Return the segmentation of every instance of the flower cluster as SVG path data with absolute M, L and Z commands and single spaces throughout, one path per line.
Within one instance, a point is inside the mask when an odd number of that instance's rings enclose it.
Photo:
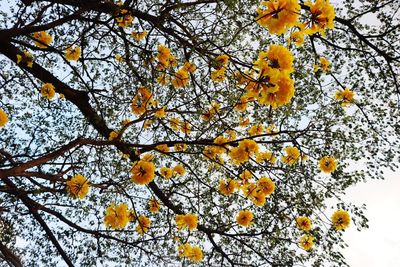
M 202 261 L 203 257 L 203 253 L 200 247 L 195 245 L 192 245 L 188 243 L 184 243 L 186 244 L 182 244 L 178 247 L 178 251 L 179 257 L 183 258 L 187 258 L 193 262 L 195 263 L 199 263 Z
M 146 185 L 150 183 L 154 179 L 155 175 L 155 167 L 153 163 L 148 161 L 143 160 L 139 160 L 133 164 L 131 171 L 131 180 L 136 184 L 142 185 Z
M 89 190 L 90 184 L 87 178 L 79 174 L 73 176 L 70 180 L 66 182 L 68 191 L 73 197 L 82 199 L 88 194 Z
M 42 48 L 47 48 L 48 46 L 52 41 L 52 36 L 46 32 L 44 31 L 40 31 L 42 32 L 36 32 L 33 34 L 33 38 L 35 39 L 34 43 L 37 47 Z
M 183 215 L 181 214 L 177 214 L 175 218 L 178 229 L 179 230 L 183 230 L 181 229 L 187 228 L 191 231 L 197 228 L 198 222 L 198 216 L 194 214 L 187 214 Z

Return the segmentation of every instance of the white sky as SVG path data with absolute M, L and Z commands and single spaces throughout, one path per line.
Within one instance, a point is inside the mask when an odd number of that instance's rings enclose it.
M 351 267 L 400 267 L 400 232 L 399 228 L 400 216 L 400 170 L 396 172 L 385 171 L 385 180 L 368 180 L 367 183 L 358 184 L 348 189 L 343 199 L 358 205 L 365 203 L 367 207 L 366 215 L 369 220 L 369 229 L 358 232 L 354 226 L 347 229 L 344 235 L 345 240 L 349 246 L 343 252 L 348 262 Z

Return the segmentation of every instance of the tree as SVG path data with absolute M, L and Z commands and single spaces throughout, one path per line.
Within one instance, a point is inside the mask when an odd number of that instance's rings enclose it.
M 205 266 L 289 266 L 308 263 L 314 266 L 346 265 L 340 250 L 344 246 L 341 232 L 350 225 L 360 229 L 368 226 L 363 209 L 341 200 L 346 188 L 361 181 L 382 178 L 383 167 L 397 168 L 399 153 L 399 18 L 398 1 L 346 1 L 335 4 L 322 0 L 311 2 L 280 0 L 263 2 L 234 0 L 160 1 L 128 1 L 22 0 L 10 3 L 3 1 L 0 37 L 1 66 L 0 161 L 0 217 L 2 224 L 0 239 L 0 257 L 10 265 L 54 266 L 62 263 L 68 266 L 158 266 L 199 264 Z M 339 204 L 333 209 L 326 208 L 326 200 L 333 198 Z M 362 23 L 372 17 L 376 25 Z M 18 239 L 27 246 L 18 246 Z

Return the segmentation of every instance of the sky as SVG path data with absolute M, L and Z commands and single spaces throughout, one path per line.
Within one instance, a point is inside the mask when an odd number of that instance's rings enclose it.
M 349 247 L 342 251 L 351 267 L 396 267 L 400 266 L 400 233 L 399 229 L 400 215 L 400 169 L 396 172 L 385 171 L 385 180 L 368 180 L 367 183 L 358 184 L 348 189 L 343 199 L 358 205 L 365 203 L 367 206 L 366 215 L 369 220 L 369 228 L 358 232 L 355 226 L 346 229 L 344 237 Z

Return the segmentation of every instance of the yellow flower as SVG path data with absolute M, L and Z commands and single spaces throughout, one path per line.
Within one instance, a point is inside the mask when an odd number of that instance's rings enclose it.
M 136 41 L 140 41 L 144 39 L 147 35 L 147 31 L 142 31 L 144 32 L 132 32 L 131 35 Z
M 153 198 L 151 199 L 150 199 L 148 203 L 149 209 L 149 211 L 153 213 L 157 213 L 159 211 L 160 207 L 160 202 L 154 198 Z
M 239 176 L 243 181 L 243 183 L 248 183 L 248 182 L 253 176 L 253 174 L 248 170 L 246 170 L 242 172 Z
M 136 184 L 142 185 L 146 185 L 153 181 L 155 174 L 155 168 L 153 163 L 151 162 L 140 160 L 134 164 L 131 170 L 131 177 L 132 181 Z
M 185 173 L 186 172 L 184 166 L 180 164 L 176 165 L 173 169 L 173 173 L 175 174 L 176 173 L 180 175 L 181 176 L 183 176 Z
M 160 174 L 163 178 L 168 179 L 170 179 L 171 178 L 173 174 L 173 170 L 170 168 L 166 167 L 162 167 L 161 169 L 160 167 Z
M 257 153 L 258 153 L 258 145 L 254 140 L 250 140 L 246 139 L 241 141 L 240 140 L 238 147 L 232 148 L 229 153 L 229 155 L 234 165 L 238 165 L 248 161 L 251 156 Z
M 307 217 L 301 216 L 296 218 L 296 223 L 298 228 L 304 231 L 310 231 L 312 226 L 312 224 L 311 220 Z
M 178 143 L 174 145 L 174 150 L 177 152 L 182 152 L 187 150 L 187 145 L 183 143 Z
M 188 257 L 192 262 L 196 263 L 200 263 L 202 261 L 203 257 L 203 253 L 200 247 L 198 246 L 192 246 L 191 250 Z
M 143 235 L 145 233 L 147 233 L 150 227 L 151 222 L 149 218 L 143 215 L 142 215 L 138 217 L 138 224 L 135 229 L 138 234 Z
M 120 205 L 115 205 L 115 203 L 113 203 L 106 209 L 105 213 L 104 222 L 107 228 L 108 227 L 109 227 L 113 229 L 124 229 L 130 220 L 131 215 L 128 209 L 128 208 L 127 204 L 123 203 L 119 204 Z
M 190 214 L 182 215 L 180 214 L 175 216 L 177 217 L 175 218 L 178 229 L 179 230 L 181 230 L 187 227 L 190 231 L 191 231 L 197 228 L 198 222 L 198 216 L 194 214 Z
M 33 58 L 31 53 L 25 50 L 21 53 L 23 54 L 17 54 L 17 64 L 22 63 L 26 64 L 26 66 L 31 68 L 33 65 Z
M 168 153 L 169 152 L 169 148 L 167 144 L 160 144 L 156 146 L 155 149 L 160 152 L 164 153 Z
M 3 109 L 0 108 L 0 127 L 4 127 L 8 121 L 8 116 Z
M 300 238 L 299 242 L 299 246 L 302 248 L 307 251 L 311 249 L 314 243 L 314 237 L 310 235 L 304 235 Z
M 154 113 L 156 118 L 161 119 L 165 117 L 166 117 L 166 110 L 165 112 L 166 108 L 164 107 L 163 107 L 159 109 Z
M 292 43 L 290 42 L 294 42 L 297 47 L 301 46 L 304 42 L 304 32 L 302 31 L 295 31 L 297 32 L 292 32 L 288 40 L 289 45 Z
M 157 81 L 160 85 L 164 86 L 169 83 L 169 79 L 167 77 L 165 73 L 162 73 L 157 79 Z
M 256 125 L 253 125 L 248 131 L 251 136 L 260 135 L 263 133 L 264 129 L 264 127 L 260 124 Z
M 187 134 L 189 134 L 191 131 L 191 124 L 188 122 L 186 121 L 181 124 L 181 129 L 180 129 L 182 133 Z
M 67 186 L 69 192 L 73 197 L 82 199 L 88 194 L 89 190 L 90 184 L 87 178 L 79 174 L 73 176 L 70 180 L 66 182 Z
M 254 183 L 249 183 L 248 181 L 244 180 L 241 189 L 245 197 L 250 198 L 254 197 L 257 193 L 257 185 Z
M 225 73 L 226 69 L 225 68 L 222 68 L 215 70 L 211 72 L 211 79 L 215 82 L 222 82 L 225 78 Z
M 345 88 L 345 90 L 336 92 L 335 97 L 335 99 L 342 102 L 342 106 L 344 107 L 352 103 L 355 93 L 348 88 Z
M 181 244 L 178 248 L 178 254 L 182 259 L 182 257 L 187 258 L 193 262 L 195 263 L 199 263 L 202 261 L 203 257 L 203 253 L 200 247 L 198 246 L 192 246 L 191 244 L 187 243 L 183 244 Z
M 303 25 L 309 27 L 305 31 L 306 34 L 311 35 L 319 31 L 324 37 L 325 33 L 325 29 L 329 28 L 330 29 L 334 29 L 334 24 L 335 12 L 333 6 L 329 2 L 329 0 L 317 0 L 313 5 L 309 0 L 303 3 L 310 8 L 311 17 L 308 22 Z
M 251 224 L 254 217 L 252 212 L 248 210 L 240 210 L 236 218 L 237 223 L 242 226 L 247 227 L 249 227 Z
M 261 191 L 254 191 L 256 192 L 252 195 L 251 200 L 256 206 L 260 207 L 265 205 L 266 201 L 266 195 Z
M 344 210 L 338 210 L 334 212 L 335 213 L 331 216 L 331 220 L 336 230 L 342 230 L 348 228 L 350 224 L 350 216 L 348 212 Z
M 320 170 L 324 172 L 325 173 L 330 173 L 336 170 L 337 166 L 337 162 L 335 158 L 332 156 L 324 156 L 319 160 L 319 164 Z
M 34 43 L 37 47 L 42 48 L 46 48 L 52 41 L 52 36 L 46 32 L 44 31 L 39 31 L 41 32 L 36 32 L 33 34 L 33 38 L 37 41 L 34 41 Z
M 68 60 L 72 61 L 76 61 L 80 58 L 81 54 L 81 48 L 77 46 L 75 47 L 68 47 L 65 52 L 65 58 Z
M 42 85 L 41 90 L 41 95 L 44 97 L 48 98 L 50 100 L 54 98 L 55 94 L 55 87 L 50 83 L 46 83 Z
M 261 90 L 258 98 L 258 102 L 263 105 L 271 105 L 272 108 L 276 108 L 289 103 L 294 95 L 294 81 L 288 76 L 283 73 L 277 76 L 280 78 L 276 78 L 277 80 L 270 83 L 274 85 L 273 87 L 263 86 Z
M 216 68 L 219 69 L 223 67 L 227 67 L 229 62 L 229 56 L 225 54 L 223 54 L 218 56 L 217 56 L 215 60 L 217 64 Z
M 119 133 L 117 131 L 114 131 L 110 132 L 108 140 L 111 141 L 116 140 L 118 137 Z
M 119 55 L 121 54 L 116 54 L 115 58 L 118 62 L 122 62 L 124 60 L 123 56 Z
M 171 118 L 169 121 L 170 127 L 171 127 L 173 131 L 179 131 L 181 123 L 180 119 L 178 118 Z
M 219 190 L 223 195 L 228 196 L 232 194 L 239 186 L 237 181 L 232 179 L 229 179 L 225 180 L 221 179 L 219 182 Z
M 300 6 L 297 0 L 270 0 L 261 2 L 263 9 L 259 8 L 257 9 L 258 15 L 256 19 L 257 23 L 264 27 L 268 29 L 271 34 L 282 34 L 286 32 L 288 28 L 293 27 L 297 22 L 300 11 Z
M 256 158 L 256 162 L 259 163 L 261 163 L 265 161 L 269 162 L 271 164 L 275 164 L 277 159 L 271 151 L 264 151 L 266 152 L 261 152 L 257 154 Z
M 174 74 L 174 78 L 171 80 L 171 84 L 172 84 L 174 88 L 179 88 L 186 87 L 189 81 L 189 72 L 182 68 L 181 68 Z
M 259 191 L 260 191 L 267 196 L 271 195 L 274 192 L 275 188 L 275 184 L 270 178 L 266 177 L 261 177 L 257 182 L 257 187 Z
M 192 73 L 196 71 L 197 67 L 194 63 L 189 62 L 185 62 L 184 66 L 183 67 L 184 70 L 188 72 Z
M 294 58 L 291 52 L 285 47 L 281 45 L 271 45 L 269 49 L 266 54 L 267 58 L 269 59 L 270 63 L 269 65 L 273 68 L 277 68 L 281 71 L 286 71 L 289 73 L 293 72 L 293 62 Z M 260 52 L 259 58 L 261 58 L 261 60 L 264 60 L 263 56 L 264 58 L 263 52 Z
M 123 9 L 118 12 L 120 13 L 116 15 L 119 16 L 115 18 L 115 22 L 116 21 L 118 26 L 123 28 L 128 27 L 132 24 L 134 17 L 133 17 L 130 15 L 128 10 L 124 9 Z
M 171 52 L 169 48 L 165 46 L 160 44 L 159 46 L 158 44 L 158 51 L 157 58 L 159 63 L 158 65 L 158 69 L 160 70 L 164 69 L 169 66 L 170 62 L 169 59 L 171 55 Z
M 289 147 L 284 148 L 284 152 L 285 151 L 287 155 L 281 157 L 282 162 L 288 165 L 293 165 L 297 163 L 300 157 L 300 151 L 298 148 L 289 146 Z
M 330 62 L 324 57 L 320 57 L 320 65 L 323 72 L 326 73 L 330 71 Z
M 154 104 L 153 95 L 146 87 L 142 86 L 138 88 L 138 92 L 133 99 L 131 105 L 131 109 L 133 113 L 137 115 L 141 115 L 146 112 L 147 109 Z
M 189 257 L 189 254 L 190 256 L 192 250 L 192 246 L 190 244 L 186 243 L 185 244 L 181 244 L 178 248 L 178 253 L 179 257 Z

